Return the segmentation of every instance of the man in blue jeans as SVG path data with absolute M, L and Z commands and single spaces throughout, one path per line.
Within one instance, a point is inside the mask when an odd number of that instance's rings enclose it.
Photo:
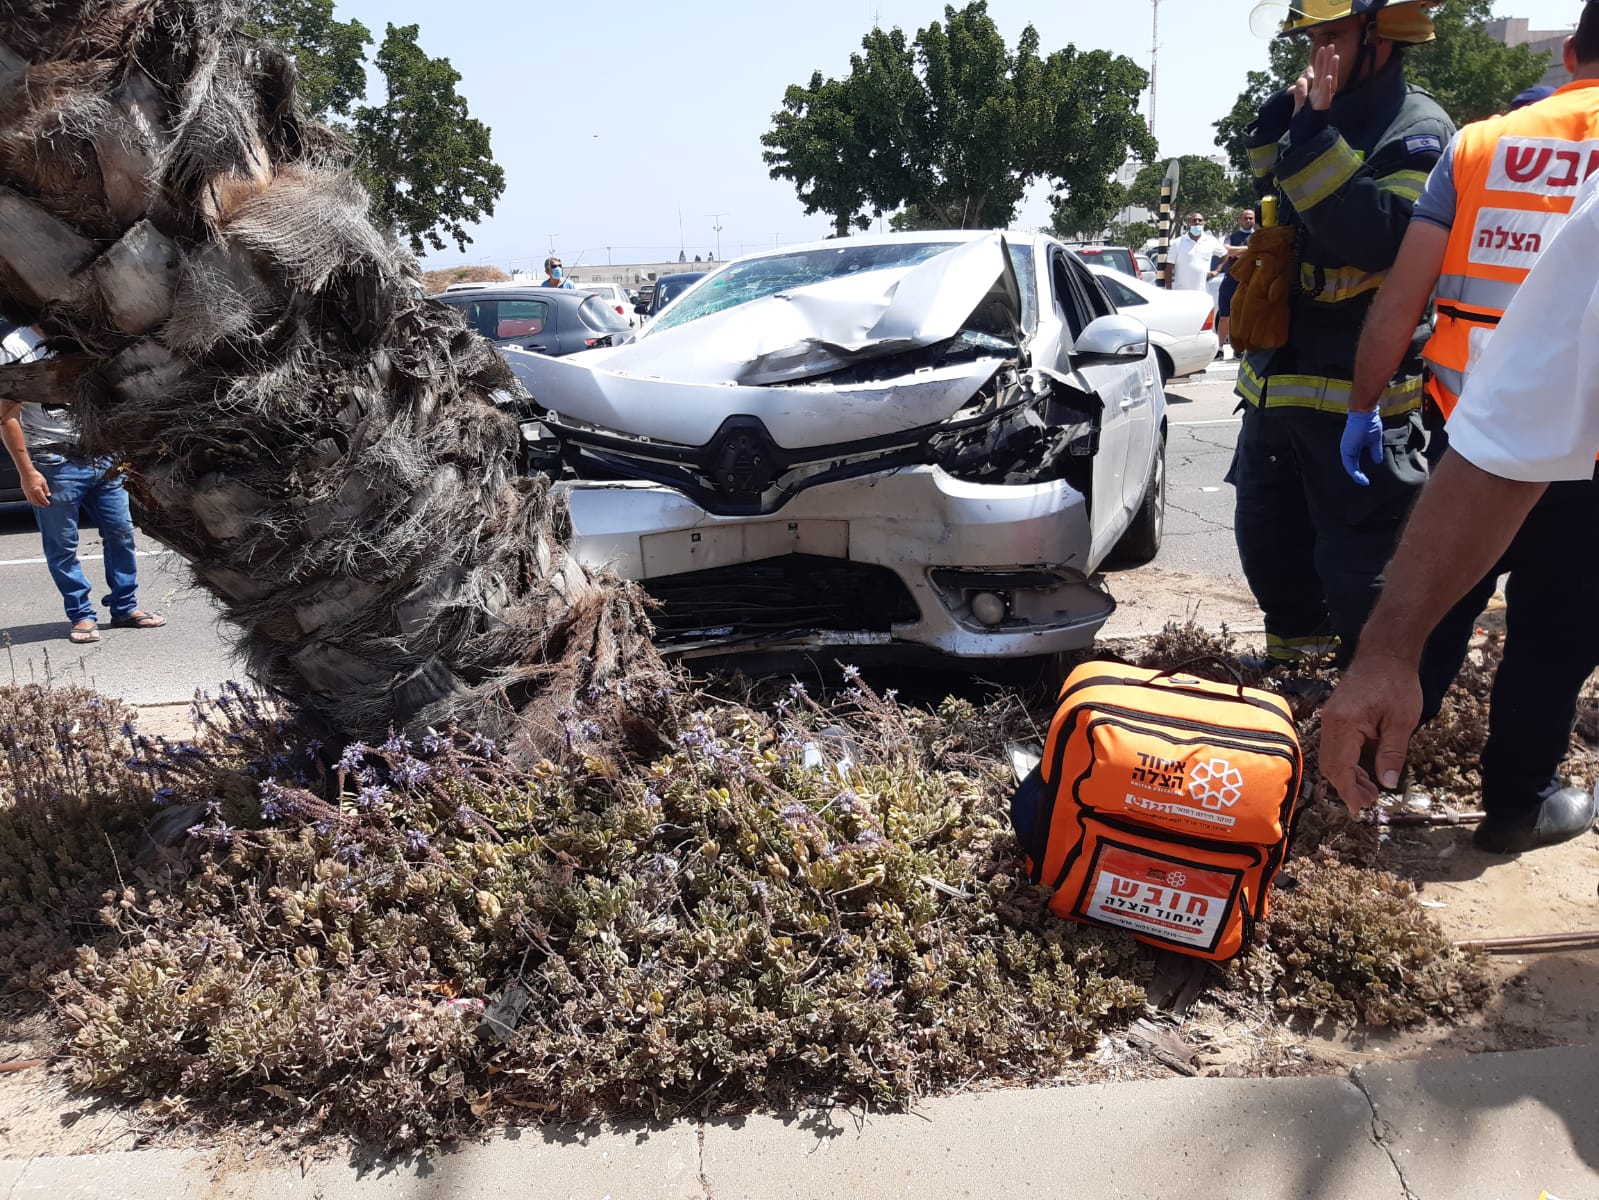
M 163 626 L 166 619 L 138 608 L 134 532 L 127 495 L 109 460 L 83 458 L 77 447 L 77 428 L 69 410 L 31 403 L 0 402 L 0 435 L 18 470 L 25 496 L 33 507 L 50 573 L 63 598 L 73 644 L 88 644 L 99 640 L 97 613 L 78 554 L 79 515 L 86 512 L 101 533 L 108 593 L 104 601 L 111 611 L 111 625 L 117 628 L 148 629 Z M 30 361 L 43 356 L 37 331 L 6 326 L 0 345 L 0 364 Z

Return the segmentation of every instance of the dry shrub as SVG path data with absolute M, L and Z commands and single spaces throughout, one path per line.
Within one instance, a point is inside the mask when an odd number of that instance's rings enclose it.
M 1476 960 L 1458 951 L 1416 902 L 1414 886 L 1390 874 L 1351 867 L 1324 853 L 1291 861 L 1275 896 L 1263 943 L 1233 968 L 1282 1011 L 1312 1018 L 1360 1022 L 1376 1028 L 1409 1025 L 1432 1019 L 1451 1019 L 1483 1005 L 1488 983 Z
M 44 687 L 30 684 L 0 686 L 0 982 L 0 994 L 10 993 L 19 985 L 41 990 L 50 974 L 70 962 L 76 932 L 99 904 L 101 893 L 118 878 L 118 844 L 125 844 L 149 813 L 154 786 L 127 768 L 133 712 L 121 704 L 78 687 Z
M 830 710 L 798 696 L 770 715 L 713 707 L 662 757 L 641 770 L 605 757 L 588 721 L 568 725 L 569 754 L 527 773 L 511 771 L 484 740 L 458 735 L 348 749 L 337 763 L 322 764 L 311 747 L 255 745 L 239 764 L 261 780 L 241 793 L 190 769 L 171 776 L 169 805 L 210 804 L 177 853 L 152 869 L 112 872 L 91 872 L 107 895 L 73 967 L 51 984 L 70 1027 L 78 1082 L 139 1097 L 167 1097 L 313 1130 L 337 1129 L 401 1146 L 460 1134 L 494 1111 L 555 1117 L 719 1111 L 836 1100 L 884 1107 L 976 1078 L 1034 1078 L 1051 1073 L 1143 1007 L 1142 957 L 1128 938 L 1056 922 L 1019 875 L 1001 802 L 1009 783 L 998 764 L 977 776 L 924 766 L 929 752 L 956 756 L 964 707 L 916 715 L 861 689 Z M 188 758 L 254 739 L 271 714 L 246 715 L 236 698 Z M 515 986 L 530 1000 L 509 1041 L 478 1035 L 483 1009 Z
M 1435 719 L 1416 731 L 1407 757 L 1414 786 L 1453 797 L 1475 797 L 1481 790 L 1480 757 L 1487 740 L 1490 693 L 1500 657 L 1501 642 L 1497 635 L 1490 635 L 1477 654 L 1469 656 Z
M 1036 737 L 1047 715 L 1010 696 L 916 710 L 870 692 L 847 668 L 845 692 L 825 703 L 769 691 L 761 708 L 692 694 L 668 697 L 688 718 L 662 751 L 628 753 L 589 715 L 565 714 L 560 753 L 528 770 L 464 730 L 351 747 L 335 760 L 276 712 L 236 686 L 197 704 L 194 744 L 139 738 L 117 706 L 81 691 L 0 690 L 3 937 L 0 972 L 61 1006 L 79 1084 L 159 1101 L 164 1111 L 265 1120 L 307 1134 L 338 1130 L 398 1146 L 437 1142 L 509 1114 L 551 1119 L 739 1111 L 834 1101 L 890 1107 L 973 1080 L 1046 1078 L 1143 1008 L 1150 958 L 1127 937 L 1057 921 L 1024 878 L 1004 807 L 1012 786 L 1004 744 Z M 1404 883 L 1336 860 L 1370 861 L 1376 833 L 1312 797 L 1263 944 L 1234 970 L 1286 1012 L 1383 1026 L 1449 1018 L 1482 1001 L 1481 975 L 1449 945 Z M 503 1041 L 480 1023 L 505 998 L 523 1002 L 520 1021 Z M 152 856 L 143 831 L 153 817 L 174 844 Z M 1162 654 L 1188 660 L 1192 646 L 1166 642 Z
M 462 266 L 424 271 L 421 275 L 421 283 L 424 291 L 428 296 L 443 292 L 449 285 L 459 283 L 492 283 L 509 282 L 511 277 L 499 268 L 487 266 Z

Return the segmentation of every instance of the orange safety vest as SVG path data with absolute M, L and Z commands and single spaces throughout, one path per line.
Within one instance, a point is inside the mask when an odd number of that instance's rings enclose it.
M 1548 99 L 1512 113 L 1469 125 L 1460 130 L 1453 155 L 1457 211 L 1436 291 L 1435 331 L 1423 353 L 1430 369 L 1426 392 L 1447 417 L 1452 413 L 1468 374 L 1526 275 L 1566 220 L 1581 183 L 1599 169 L 1599 79 L 1567 84 Z

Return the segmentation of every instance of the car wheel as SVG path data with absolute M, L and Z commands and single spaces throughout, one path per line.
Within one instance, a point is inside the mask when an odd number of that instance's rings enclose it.
M 1166 503 L 1166 436 L 1161 434 L 1143 499 L 1131 523 L 1114 550 L 1115 557 L 1125 562 L 1140 564 L 1149 562 L 1155 558 L 1162 544 Z

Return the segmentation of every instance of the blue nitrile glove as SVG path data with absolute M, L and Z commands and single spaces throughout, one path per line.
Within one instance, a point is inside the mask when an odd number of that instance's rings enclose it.
M 1369 455 L 1372 465 L 1379 465 L 1384 461 L 1382 417 L 1377 410 L 1366 412 L 1349 412 L 1340 447 L 1342 463 L 1349 476 L 1360 486 L 1369 486 L 1370 480 L 1361 468 L 1362 455 Z

